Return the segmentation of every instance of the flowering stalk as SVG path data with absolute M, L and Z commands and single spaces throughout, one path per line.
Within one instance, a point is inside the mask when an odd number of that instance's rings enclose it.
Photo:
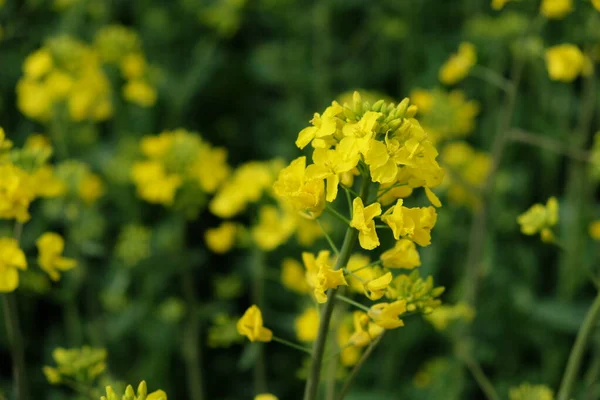
M 576 340 L 570 353 L 567 365 L 560 387 L 556 400 L 569 400 L 572 388 L 582 362 L 586 347 L 590 337 L 597 325 L 600 319 L 600 292 L 591 306 L 577 335 Z
M 186 368 L 188 388 L 191 400 L 204 400 L 203 379 L 203 374 L 201 362 L 202 358 L 200 342 L 201 338 L 201 330 L 198 315 L 198 303 L 193 284 L 193 275 L 189 270 L 182 275 L 182 282 L 183 290 L 189 310 L 189 320 L 185 328 L 184 337 L 184 357 L 186 364 Z
M 328 289 L 328 299 L 321 312 L 321 317 L 319 325 L 318 334 L 313 346 L 313 356 L 311 362 L 310 370 L 305 387 L 304 400 L 316 400 L 320 379 L 321 366 L 327 338 L 331 318 L 335 304 L 335 300 L 337 289 Z M 338 270 L 346 266 L 354 248 L 358 235 L 358 230 L 348 226 L 344 239 L 334 270 Z M 360 198 L 365 202 L 367 201 L 370 185 L 370 181 L 367 177 L 363 176 Z
M 3 311 L 10 345 L 12 354 L 13 372 L 16 393 L 15 400 L 26 400 L 29 398 L 27 388 L 25 361 L 24 353 L 23 336 L 21 331 L 15 295 L 14 293 L 7 293 L 2 296 L 3 304 Z

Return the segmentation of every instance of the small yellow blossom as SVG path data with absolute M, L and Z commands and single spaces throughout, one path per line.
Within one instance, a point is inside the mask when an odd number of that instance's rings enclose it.
M 319 271 L 323 268 L 332 268 L 332 261 L 330 256 L 330 252 L 326 250 L 321 250 L 318 254 L 316 258 L 312 253 L 306 252 L 302 252 L 302 260 L 306 270 L 305 274 L 305 278 L 306 282 L 310 288 L 314 290 L 318 284 L 318 279 Z
M 375 279 L 369 281 L 364 284 L 365 295 L 371 300 L 377 300 L 384 296 L 388 287 L 391 282 L 393 278 L 392 273 L 388 272 Z
M 434 227 L 437 220 L 437 213 L 433 207 L 409 208 L 403 206 L 403 200 L 399 199 L 394 207 L 387 210 L 382 217 L 382 221 L 389 225 L 392 230 L 395 239 L 399 240 L 402 235 L 412 240 L 421 246 L 428 246 L 431 242 L 431 229 Z
M 99 198 L 104 194 L 104 185 L 100 177 L 94 174 L 88 173 L 81 181 L 79 187 L 79 195 L 86 204 L 92 204 Z
M 278 398 L 274 395 L 269 393 L 265 393 L 263 394 L 259 394 L 255 396 L 254 400 L 278 400 Z
M 237 324 L 237 329 L 239 334 L 247 337 L 251 341 L 270 342 L 272 339 L 272 331 L 264 327 L 263 324 L 262 314 L 260 310 L 256 305 L 252 305 L 239 320 Z
M 11 140 L 6 139 L 6 135 L 4 130 L 1 126 L 0 128 L 0 151 L 8 150 L 11 148 L 13 144 Z
M 338 149 L 345 157 L 350 159 L 359 154 L 366 155 L 369 150 L 377 129 L 378 127 L 378 121 L 382 116 L 380 112 L 367 111 L 358 122 L 346 123 L 343 128 L 344 137 L 339 144 Z
M 307 309 L 299 316 L 295 320 L 295 324 L 296 334 L 299 341 L 306 342 L 311 342 L 315 340 L 317 336 L 319 324 L 319 314 L 316 308 L 312 307 Z
M 336 133 L 337 127 L 336 116 L 341 113 L 343 109 L 337 102 L 333 102 L 331 106 L 328 107 L 322 115 L 315 113 L 313 119 L 310 121 L 313 126 L 305 128 L 300 132 L 296 141 L 296 146 L 302 149 L 305 147 L 315 139 L 320 139 L 320 141 L 324 141 Z
M 29 55 L 25 60 L 23 67 L 23 71 L 26 77 L 34 79 L 38 79 L 42 77 L 50 71 L 53 67 L 53 61 L 52 57 L 50 53 L 47 49 L 40 49 Z
M 287 258 L 282 261 L 281 282 L 287 288 L 301 294 L 309 293 L 311 289 L 306 280 L 306 272 L 301 263 L 293 259 Z
M 592 4 L 596 9 L 596 10 L 600 11 L 600 0 L 591 0 Z
M 518 217 L 517 221 L 521 227 L 521 232 L 526 235 L 533 235 L 537 233 L 541 233 L 542 239 L 546 242 L 552 242 L 554 238 L 551 228 L 558 222 L 558 218 L 559 204 L 555 197 L 550 197 L 545 206 L 541 204 L 535 204 L 529 209 Z
M 350 343 L 357 347 L 363 347 L 367 345 L 384 331 L 384 328 L 370 322 L 369 317 L 365 312 L 359 311 L 355 311 L 353 314 L 353 319 L 354 331 L 349 339 Z
M 64 240 L 59 234 L 48 232 L 42 235 L 36 242 L 39 253 L 38 258 L 38 262 L 41 268 L 49 275 L 52 280 L 57 281 L 60 279 L 60 271 L 67 271 L 75 267 L 77 263 L 75 259 L 63 257 L 62 255 L 64 248 Z
M 568 83 L 573 81 L 580 75 L 585 74 L 587 71 L 586 67 L 589 62 L 581 51 L 577 46 L 570 44 L 562 44 L 550 48 L 546 50 L 545 58 L 548 71 L 551 80 Z
M 588 231 L 591 238 L 595 240 L 600 241 L 600 220 L 597 220 L 590 223 Z
M 362 248 L 367 250 L 371 250 L 379 246 L 380 243 L 377 235 L 374 218 L 381 214 L 381 205 L 378 203 L 374 203 L 366 207 L 365 208 L 362 199 L 357 197 L 353 202 L 353 210 L 352 219 L 349 225 L 359 231 L 359 242 Z
M 491 7 L 496 10 L 500 10 L 503 9 L 506 4 L 507 3 L 511 1 L 512 0 L 492 0 Z
M 147 386 L 145 381 L 142 381 L 139 385 L 136 393 L 131 385 L 128 385 L 123 396 L 118 396 L 110 386 L 106 386 L 106 396 L 102 396 L 100 400 L 168 400 L 167 395 L 164 391 L 160 390 L 147 394 Z
M 289 202 L 295 210 L 305 212 L 312 216 L 316 216 L 320 215 L 325 206 L 324 180 L 320 179 L 312 179 L 306 175 L 306 157 L 299 157 L 288 166 L 281 171 L 276 182 L 273 185 L 273 190 L 277 196 Z
M 123 77 L 129 80 L 134 80 L 140 78 L 144 75 L 146 68 L 146 61 L 143 55 L 139 53 L 131 53 L 125 56 L 124 56 L 120 63 L 120 67 Z
M 81 348 L 72 348 L 68 349 L 62 348 L 55 348 L 52 353 L 52 357 L 56 364 L 56 368 L 47 366 L 42 370 L 51 384 L 60 383 L 65 378 L 81 380 L 92 381 L 105 371 L 106 367 L 107 351 L 102 348 L 93 348 L 86 345 Z
M 180 177 L 176 175 L 167 175 L 163 167 L 159 162 L 151 161 L 136 162 L 133 166 L 131 174 L 133 180 L 136 185 L 138 195 L 143 199 L 149 202 L 169 206 L 173 204 L 177 189 L 181 186 L 182 182 Z
M 455 84 L 464 79 L 469 73 L 472 67 L 476 64 L 477 60 L 475 47 L 472 43 L 464 42 L 460 44 L 460 45 L 457 53 L 451 55 L 451 56 L 440 69 L 439 74 L 439 78 L 442 83 L 449 85 Z
M 372 306 L 369 311 L 368 314 L 373 320 L 375 324 L 385 329 L 393 329 L 399 327 L 404 326 L 404 322 L 399 317 L 407 311 L 406 300 L 398 300 L 391 303 L 379 303 Z
M 338 188 L 340 181 L 340 174 L 348 172 L 354 169 L 358 163 L 359 159 L 359 154 L 352 155 L 345 154 L 338 150 L 326 149 L 315 149 L 313 153 L 313 160 L 314 164 L 309 165 L 306 169 L 306 176 L 310 179 L 326 179 L 327 188 L 326 201 L 331 202 L 335 200 L 337 196 Z
M 341 364 L 347 367 L 355 365 L 360 360 L 361 352 L 359 348 L 353 345 L 351 341 L 352 333 L 348 324 L 343 323 L 338 330 L 337 338 L 337 342 L 340 349 L 343 349 L 340 354 L 340 360 Z
M 320 263 L 319 270 L 317 275 L 316 284 L 313 291 L 316 299 L 318 303 L 323 303 L 327 302 L 327 296 L 326 291 L 329 289 L 336 288 L 341 285 L 347 286 L 348 284 L 345 278 L 342 270 L 333 270 L 325 263 Z
M 347 264 L 346 269 L 351 272 L 347 277 L 350 289 L 351 290 L 357 293 L 364 293 L 365 289 L 363 283 L 376 278 L 377 277 L 373 267 L 369 266 L 370 262 L 369 256 L 357 253 L 352 255 L 351 256 Z
M 13 291 L 19 286 L 19 275 L 18 270 L 25 270 L 27 266 L 25 255 L 19 247 L 17 240 L 10 238 L 0 238 L 0 292 L 4 293 Z
M 572 0 L 542 0 L 540 7 L 540 13 L 544 16 L 549 19 L 562 19 L 573 10 Z
M 230 168 L 227 162 L 227 150 L 223 148 L 213 148 L 207 144 L 203 143 L 196 159 L 190 168 L 190 174 L 197 179 L 201 188 L 208 193 L 214 193 L 219 187 L 228 177 L 230 173 Z
M 229 251 L 234 246 L 236 237 L 238 230 L 238 225 L 231 222 L 225 222 L 216 228 L 208 229 L 205 233 L 205 241 L 208 248 L 212 251 L 219 254 L 223 254 Z
M 394 268 L 413 269 L 421 265 L 420 256 L 413 241 L 406 239 L 401 239 L 396 242 L 393 248 L 390 249 L 381 254 L 380 258 L 385 268 Z
M 509 393 L 509 400 L 554 400 L 554 395 L 552 390 L 548 386 L 544 385 L 533 385 L 528 383 L 524 383 L 516 387 L 510 388 Z
M 259 248 L 266 251 L 273 250 L 285 242 L 291 235 L 295 228 L 295 216 L 284 212 L 283 215 L 277 207 L 271 205 L 267 205 L 260 208 L 259 213 L 259 223 L 251 229 L 252 238 Z
M 475 316 L 475 312 L 473 308 L 466 303 L 461 302 L 454 305 L 442 305 L 429 314 L 425 316 L 425 319 L 431 323 L 437 330 L 445 330 L 453 321 L 463 320 L 466 322 L 471 322 Z
M 135 79 L 137 80 L 132 80 L 126 83 L 123 88 L 123 95 L 125 99 L 129 101 L 142 107 L 149 107 L 153 106 L 156 102 L 157 98 L 157 94 L 156 89 L 147 82 L 147 81 L 139 79 Z

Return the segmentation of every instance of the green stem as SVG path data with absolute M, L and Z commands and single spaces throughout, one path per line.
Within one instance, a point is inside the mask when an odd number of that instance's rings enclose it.
M 325 228 L 321 222 L 318 218 L 316 220 L 321 230 L 329 244 L 333 252 L 338 256 L 339 256 L 339 251 L 337 247 L 335 245 L 333 241 L 325 229 Z
M 481 79 L 486 82 L 502 90 L 507 93 L 510 93 L 513 89 L 513 84 L 502 76 L 493 70 L 483 66 L 479 65 L 474 65 L 469 74 L 474 77 Z
M 335 298 L 343 301 L 360 309 L 366 312 L 369 312 L 369 308 L 361 304 L 342 295 L 338 294 L 337 293 Z
M 351 224 L 350 223 L 350 220 L 344 216 L 332 207 L 330 205 L 326 205 L 326 210 L 336 217 L 337 218 L 342 222 L 347 225 Z
M 183 354 L 186 366 L 187 382 L 190 399 L 195 400 L 204 400 L 202 361 L 202 350 L 200 345 L 201 337 L 201 330 L 198 312 L 198 303 L 195 291 L 193 275 L 190 270 L 182 274 L 182 283 L 183 291 L 188 307 L 188 319 L 183 338 Z
M 556 400 L 569 400 L 573 385 L 579 371 L 583 358 L 588 341 L 600 318 L 600 292 L 594 301 L 585 318 L 583 323 L 580 328 L 570 354 L 567 365 L 560 387 Z
M 339 400 L 343 400 L 359 371 L 376 347 L 382 339 L 385 333 L 385 331 L 381 334 L 374 340 L 371 343 L 367 348 L 358 362 L 354 367 L 346 379 L 338 397 L 336 398 Z
M 9 343 L 11 348 L 12 358 L 13 376 L 16 394 L 15 400 L 26 400 L 29 398 L 28 393 L 28 388 L 26 376 L 26 368 L 24 350 L 23 337 L 18 314 L 16 296 L 13 292 L 2 295 L 3 310 Z
M 282 344 L 297 350 L 301 351 L 310 355 L 313 354 L 311 350 L 300 345 L 275 336 L 272 336 L 272 341 Z
M 347 270 L 351 273 L 355 273 L 360 271 L 366 268 L 377 266 L 381 264 L 382 264 L 382 260 L 378 260 L 371 263 L 356 269 L 349 271 L 351 270 Z
M 322 310 L 320 320 L 317 338 L 313 346 L 313 354 L 309 374 L 306 383 L 304 395 L 304 400 L 315 400 L 316 398 L 320 382 L 321 366 L 329 329 L 329 325 L 335 304 L 335 296 L 338 289 L 328 289 L 328 300 Z M 348 226 L 341 250 L 334 269 L 338 270 L 346 266 L 353 250 L 358 237 L 358 231 Z M 364 203 L 368 198 L 370 183 L 369 177 L 363 177 L 360 196 Z
M 500 400 L 500 397 L 497 392 L 492 383 L 485 374 L 480 366 L 474 359 L 469 356 L 463 358 L 464 362 L 488 400 Z

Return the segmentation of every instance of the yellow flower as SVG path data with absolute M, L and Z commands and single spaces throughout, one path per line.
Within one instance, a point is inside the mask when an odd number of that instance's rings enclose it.
M 425 319 L 431 323 L 436 330 L 445 330 L 453 321 L 463 320 L 470 323 L 475 317 L 475 312 L 473 308 L 466 303 L 461 302 L 454 305 L 442 305 L 429 314 L 425 316 Z
M 142 107 L 149 107 L 153 106 L 156 102 L 157 98 L 157 93 L 155 88 L 150 85 L 147 81 L 139 79 L 134 79 L 136 80 L 131 80 L 126 83 L 123 88 L 123 95 L 125 99 L 129 101 Z
M 306 282 L 311 289 L 315 289 L 318 284 L 318 275 L 321 268 L 331 268 L 332 264 L 330 254 L 330 252 L 326 250 L 321 250 L 318 254 L 316 258 L 312 253 L 306 252 L 302 252 L 302 259 L 306 270 L 305 274 L 305 278 Z
M 545 206 L 541 204 L 535 204 L 529 209 L 518 217 L 517 220 L 521 227 L 521 232 L 526 235 L 533 235 L 537 233 L 540 233 L 545 242 L 551 242 L 553 238 L 551 229 L 558 221 L 558 214 L 559 206 L 555 197 L 550 197 Z
M 509 400 L 554 400 L 553 391 L 548 387 L 544 385 L 533 385 L 528 383 L 524 383 L 516 387 L 510 388 L 509 395 Z
M 52 57 L 50 53 L 47 49 L 39 49 L 28 56 L 25 60 L 23 66 L 23 71 L 26 77 L 33 79 L 38 79 L 42 77 L 48 73 L 53 67 L 53 62 Z
M 167 175 L 161 163 L 153 161 L 136 162 L 132 168 L 131 174 L 133 180 L 136 185 L 138 195 L 143 199 L 151 203 L 162 204 L 166 206 L 172 205 L 174 200 L 177 189 L 181 186 L 182 182 L 180 177 L 176 175 Z
M 239 334 L 247 337 L 251 341 L 268 342 L 272 340 L 272 331 L 264 327 L 263 324 L 262 314 L 260 310 L 256 305 L 252 305 L 239 320 L 236 326 Z
M 104 194 L 104 186 L 102 181 L 99 176 L 89 173 L 81 180 L 79 187 L 79 195 L 85 203 L 89 204 L 93 204 L 96 200 Z
M 359 348 L 353 345 L 351 341 L 352 333 L 348 325 L 343 323 L 338 330 L 337 338 L 338 348 L 343 349 L 340 354 L 340 361 L 342 365 L 347 366 L 351 366 L 356 365 L 360 358 L 361 352 Z
M 469 73 L 472 67 L 476 64 L 477 60 L 475 47 L 472 43 L 464 42 L 460 44 L 460 45 L 457 53 L 451 55 L 451 56 L 440 69 L 439 74 L 439 78 L 441 82 L 448 85 L 452 85 L 464 79 Z
M 6 293 L 14 291 L 19 286 L 19 277 L 18 270 L 25 270 L 27 266 L 25 255 L 19 247 L 18 243 L 15 239 L 9 238 L 0 238 L 0 292 Z
M 543 0 L 540 6 L 540 11 L 542 15 L 549 19 L 562 19 L 573 10 L 572 0 Z
M 322 116 L 315 112 L 313 119 L 310 121 L 313 126 L 305 128 L 300 132 L 296 141 L 296 146 L 302 149 L 316 138 L 320 140 L 322 144 L 337 131 L 337 123 L 336 116 L 342 112 L 343 108 L 335 101 L 325 111 Z
M 260 394 L 256 396 L 255 396 L 254 400 L 278 400 L 278 398 L 272 394 L 268 393 L 263 393 L 265 394 Z
M 167 395 L 164 391 L 160 390 L 147 394 L 147 386 L 145 381 L 142 381 L 138 387 L 136 395 L 136 393 L 131 385 L 128 385 L 123 396 L 118 396 L 110 386 L 106 386 L 106 396 L 102 396 L 100 400 L 168 400 Z
M 6 135 L 4 130 L 1 126 L 0 128 L 0 151 L 8 150 L 11 148 L 13 144 L 11 140 L 6 139 Z
M 351 290 L 357 293 L 364 293 L 364 287 L 363 282 L 376 278 L 374 267 L 367 267 L 370 263 L 370 259 L 367 255 L 361 254 L 352 254 L 347 264 L 346 269 L 352 273 L 347 276 L 347 279 Z
M 354 331 L 349 339 L 350 343 L 357 347 L 363 347 L 369 344 L 371 341 L 382 333 L 384 329 L 375 324 L 369 322 L 369 318 L 367 314 L 361 311 L 355 311 L 353 314 L 353 319 Z
M 52 280 L 57 281 L 60 279 L 60 271 L 66 271 L 75 267 L 77 263 L 75 259 L 63 257 L 62 254 L 64 250 L 64 240 L 59 234 L 48 232 L 42 235 L 36 242 L 39 253 L 38 258 L 38 262 L 41 268 L 49 275 Z
M 501 10 L 510 0 L 492 0 L 491 7 L 496 10 Z
M 205 241 L 208 248 L 212 251 L 219 254 L 223 254 L 229 251 L 234 246 L 236 235 L 238 231 L 238 225 L 231 222 L 225 222 L 216 228 L 208 229 L 205 233 Z
M 399 239 L 396 243 L 394 247 L 381 254 L 380 258 L 385 268 L 396 268 L 413 269 L 421 265 L 420 257 L 415 245 L 415 243 L 407 239 Z
M 125 56 L 124 56 L 120 63 L 121 72 L 124 78 L 128 80 L 132 80 L 140 78 L 144 75 L 146 68 L 146 61 L 143 55 L 139 53 L 131 53 Z
M 547 49 L 545 56 L 548 72 L 551 80 L 564 82 L 568 83 L 571 82 L 586 71 L 586 63 L 589 62 L 581 51 L 577 46 L 570 44 L 562 44 Z
M 190 174 L 197 179 L 200 186 L 203 190 L 209 193 L 214 193 L 222 183 L 226 180 L 230 173 L 230 169 L 227 163 L 227 150 L 223 148 L 215 148 L 203 143 L 196 159 L 190 168 Z
M 431 229 L 434 227 L 437 220 L 437 213 L 433 207 L 409 208 L 403 206 L 403 200 L 399 199 L 396 205 L 387 210 L 382 217 L 382 221 L 389 225 L 393 232 L 394 238 L 398 240 L 401 236 L 405 236 L 412 240 L 421 246 L 428 246 L 431 242 Z
M 286 258 L 282 262 L 281 280 L 284 287 L 301 294 L 309 293 L 311 290 L 306 280 L 306 272 L 301 263 L 294 259 Z
M 266 251 L 273 250 L 285 242 L 293 232 L 295 228 L 295 220 L 294 216 L 287 213 L 281 213 L 277 207 L 271 205 L 261 206 L 259 213 L 259 223 L 251 229 L 252 238 L 259 248 Z
M 591 238 L 595 240 L 600 241 L 600 220 L 597 220 L 590 223 L 588 231 Z
M 276 195 L 284 200 L 288 201 L 295 210 L 305 212 L 312 216 L 319 216 L 325 207 L 325 202 L 324 183 L 322 179 L 312 179 L 306 175 L 306 157 L 299 157 L 280 172 L 277 180 L 273 185 L 273 190 Z
M 381 214 L 381 205 L 378 203 L 374 203 L 366 207 L 365 208 L 362 199 L 357 197 L 353 202 L 353 212 L 352 219 L 349 225 L 359 231 L 359 242 L 362 248 L 367 250 L 371 250 L 379 246 L 380 243 L 376 231 L 374 218 Z
M 15 219 L 20 222 L 26 222 L 30 217 L 28 210 L 30 203 L 34 200 L 36 192 L 34 187 L 32 187 L 32 181 L 28 174 L 20 168 L 10 163 L 0 164 L 0 219 Z
M 347 286 L 348 284 L 344 277 L 343 270 L 332 270 L 327 263 L 320 263 L 319 270 L 317 275 L 316 284 L 313 291 L 316 299 L 318 303 L 323 303 L 327 302 L 327 294 L 325 293 L 328 289 L 335 288 L 341 285 Z
M 363 115 L 359 121 L 351 123 L 346 123 L 343 128 L 343 133 L 345 137 L 341 140 L 338 146 L 338 150 L 343 154 L 345 158 L 350 159 L 359 154 L 365 155 L 369 150 L 372 138 L 375 136 L 378 125 L 378 120 L 383 116 L 380 112 L 368 111 Z
M 340 183 L 340 174 L 348 172 L 354 169 L 358 163 L 359 159 L 359 154 L 351 155 L 345 154 L 338 150 L 326 149 L 322 149 L 316 148 L 313 153 L 313 160 L 314 164 L 309 165 L 306 169 L 306 176 L 310 179 L 326 179 L 327 189 L 326 200 L 330 202 L 334 201 L 337 196 L 339 181 Z
M 391 282 L 393 278 L 392 273 L 388 272 L 383 275 L 375 279 L 369 281 L 364 284 L 365 295 L 371 300 L 377 300 L 384 296 L 388 287 Z
M 372 306 L 369 311 L 368 314 L 373 320 L 375 324 L 385 329 L 393 329 L 399 327 L 404 326 L 404 322 L 399 317 L 406 312 L 406 300 L 398 300 L 391 303 L 379 303 Z
M 596 10 L 600 11 L 600 0 L 591 0 L 592 4 L 596 9 Z
M 315 340 L 317 336 L 320 319 L 319 318 L 319 314 L 316 308 L 312 307 L 307 309 L 299 316 L 295 320 L 295 324 L 296 334 L 299 341 L 306 342 L 311 342 Z

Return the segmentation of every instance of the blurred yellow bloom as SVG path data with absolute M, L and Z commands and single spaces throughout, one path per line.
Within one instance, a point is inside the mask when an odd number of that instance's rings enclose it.
M 371 250 L 379 246 L 380 242 L 376 232 L 374 217 L 381 215 L 381 205 L 378 203 L 374 203 L 366 207 L 365 208 L 361 198 L 358 197 L 353 200 L 353 210 L 352 219 L 350 223 L 351 227 L 356 228 L 359 232 L 359 242 L 362 248 L 367 250 Z
M 14 291 L 19 286 L 19 275 L 18 270 L 25 270 L 27 266 L 25 255 L 19 247 L 17 240 L 10 238 L 0 238 L 0 292 L 6 293 Z
M 358 253 L 351 256 L 347 264 L 346 269 L 352 273 L 346 277 L 351 290 L 357 293 L 364 293 L 364 287 L 363 282 L 376 278 L 375 272 L 373 267 L 367 267 L 370 263 L 370 258 L 366 255 Z
M 509 393 L 509 400 L 554 400 L 554 395 L 552 390 L 548 387 L 544 385 L 533 385 L 528 383 L 524 383 L 516 387 L 510 388 Z
M 54 281 L 58 281 L 60 278 L 60 271 L 67 271 L 75 267 L 77 264 L 76 260 L 62 256 L 64 249 L 64 240 L 60 235 L 50 232 L 46 232 L 35 242 L 39 253 L 38 258 L 38 262 L 40 266 L 50 277 Z
M 236 326 L 239 334 L 247 337 L 251 341 L 270 342 L 272 338 L 272 331 L 264 327 L 263 324 L 262 314 L 260 310 L 256 305 L 252 305 L 239 320 Z
M 393 248 L 390 249 L 381 254 L 380 258 L 385 268 L 396 268 L 413 269 L 421 265 L 420 256 L 413 241 L 406 239 L 401 239 L 396 242 Z
M 517 221 L 521 227 L 521 232 L 526 235 L 533 235 L 539 232 L 542 236 L 542 239 L 546 242 L 551 242 L 553 239 L 553 235 L 551 229 L 558 221 L 559 204 L 555 197 L 550 197 L 545 206 L 541 204 L 535 204 L 524 213 L 517 217 Z
M 462 302 L 453 305 L 442 305 L 429 314 L 425 315 L 425 319 L 433 325 L 436 330 L 445 330 L 452 322 L 460 320 L 467 322 L 471 322 L 475 316 L 475 312 L 473 308 L 466 303 Z
M 207 229 L 205 233 L 205 241 L 208 248 L 212 251 L 219 254 L 223 254 L 229 251 L 234 246 L 237 233 L 239 229 L 237 224 L 230 222 L 225 222 L 216 228 Z
M 52 147 L 49 140 L 47 136 L 40 134 L 30 134 L 27 138 L 25 143 L 23 147 L 24 149 L 39 150 L 52 151 Z M 2 142 L 1 137 L 2 139 L 2 135 L 0 132 L 0 143 Z M 0 147 L 1 150 L 1 144 Z
M 142 381 L 139 385 L 136 393 L 131 385 L 128 385 L 122 397 L 117 395 L 112 388 L 113 387 L 107 386 L 106 389 L 106 396 L 102 396 L 100 400 L 168 400 L 167 395 L 164 391 L 160 390 L 147 394 L 147 386 L 145 381 Z
M 168 206 L 173 204 L 177 189 L 181 186 L 182 182 L 180 177 L 176 175 L 167 175 L 161 163 L 152 161 L 136 162 L 132 168 L 131 176 L 136 186 L 138 195 L 143 199 L 151 203 L 161 204 Z
M 106 350 L 102 348 L 92 348 L 88 346 L 84 346 L 81 348 L 73 348 L 69 349 L 61 348 L 55 348 L 52 353 L 52 357 L 56 363 L 56 367 L 44 367 L 43 371 L 50 383 L 57 383 L 61 382 L 63 377 L 80 380 L 87 381 L 86 384 L 91 382 L 105 371 L 107 354 Z
M 296 228 L 295 235 L 298 242 L 301 246 L 306 247 L 312 246 L 316 240 L 324 236 L 323 230 L 322 230 L 317 221 L 307 218 L 304 215 L 296 213 L 295 217 L 296 219 Z
M 353 314 L 353 321 L 354 331 L 349 339 L 350 343 L 357 347 L 363 347 L 367 345 L 384 331 L 384 329 L 377 325 L 370 322 L 369 317 L 365 312 L 359 311 L 355 311 Z
M 570 44 L 562 44 L 547 49 L 545 55 L 546 63 L 549 75 L 551 80 L 566 82 L 566 83 L 571 82 L 576 79 L 579 75 L 587 74 L 590 62 L 577 46 Z
M 296 141 L 296 146 L 302 149 L 305 147 L 315 139 L 318 139 L 322 142 L 326 140 L 336 132 L 337 126 L 336 116 L 342 112 L 343 108 L 335 100 L 325 111 L 322 116 L 315 112 L 313 119 L 310 121 L 313 126 L 305 128 L 300 132 Z
M 501 10 L 510 0 L 492 0 L 491 7 L 496 10 Z
M 215 148 L 203 142 L 196 158 L 190 168 L 190 174 L 197 179 L 200 186 L 206 193 L 214 193 L 227 178 L 231 172 L 227 160 L 227 150 L 223 148 Z
M 295 228 L 295 217 L 286 212 L 282 213 L 276 206 L 268 205 L 260 207 L 259 214 L 259 223 L 253 227 L 251 231 L 252 238 L 259 248 L 266 251 L 270 251 L 276 248 L 285 242 L 291 235 Z
M 84 202 L 88 204 L 93 204 L 99 198 L 104 194 L 104 185 L 100 177 L 92 173 L 88 173 L 81 181 L 79 187 L 79 195 Z
M 373 319 L 374 323 L 385 329 L 393 329 L 399 327 L 404 326 L 404 322 L 399 317 L 407 311 L 405 300 L 399 300 L 391 303 L 379 303 L 372 306 L 368 313 L 369 317 Z
M 1 126 L 0 128 L 0 151 L 7 150 L 9 150 L 12 146 L 12 141 L 6 139 L 6 135 L 4 130 Z
M 260 394 L 256 396 L 255 396 L 254 400 L 278 400 L 278 398 L 272 394 L 266 393 L 264 394 Z
M 600 220 L 597 220 L 590 223 L 589 228 L 589 235 L 590 235 L 592 239 L 600 241 Z
M 295 328 L 297 337 L 299 341 L 306 342 L 311 342 L 315 340 L 317 336 L 320 319 L 319 318 L 319 314 L 316 308 L 312 307 L 307 309 L 300 315 L 295 319 Z
M 327 296 L 326 291 L 329 289 L 336 288 L 341 285 L 346 286 L 348 285 L 342 270 L 332 270 L 327 263 L 320 263 L 319 269 L 316 280 L 316 284 L 313 291 L 316 299 L 318 303 L 323 303 L 327 302 Z
M 356 364 L 360 359 L 361 353 L 360 349 L 352 344 L 351 340 L 352 336 L 352 332 L 347 324 L 343 323 L 338 330 L 337 337 L 337 343 L 339 348 L 343 349 L 340 354 L 340 361 L 342 365 L 347 366 L 352 366 Z
M 131 53 L 124 56 L 120 63 L 121 72 L 124 78 L 128 80 L 133 80 L 141 78 L 144 74 L 146 69 L 146 61 L 144 57 L 141 53 Z
M 388 287 L 391 282 L 393 278 L 392 274 L 389 271 L 381 276 L 369 281 L 364 284 L 365 295 L 371 300 L 377 300 L 384 296 Z
M 157 93 L 155 88 L 146 81 L 141 79 L 134 79 L 136 80 L 131 80 L 126 83 L 123 88 L 123 95 L 125 99 L 129 101 L 142 107 L 149 107 L 153 106 L 156 102 L 157 98 Z
M 439 73 L 439 78 L 442 83 L 449 85 L 455 84 L 464 79 L 469 73 L 471 69 L 477 62 L 477 57 L 475 47 L 473 44 L 466 42 L 462 42 L 459 46 L 458 52 L 451 55 L 449 59 L 441 66 Z
M 0 164 L 0 219 L 15 219 L 20 222 L 26 222 L 30 217 L 28 210 L 30 203 L 35 199 L 35 188 L 32 187 L 30 178 L 25 171 L 20 168 L 9 163 L 4 164 Z
M 334 150 L 330 149 L 322 149 L 316 148 L 313 153 L 313 160 L 314 164 L 309 165 L 306 169 L 306 177 L 309 179 L 326 179 L 327 188 L 326 199 L 329 203 L 336 199 L 338 190 L 338 186 L 340 182 L 340 174 L 348 172 L 354 169 L 358 163 L 359 159 L 359 154 L 351 155 L 342 153 L 339 149 Z
M 53 61 L 52 57 L 50 53 L 47 49 L 43 48 L 36 51 L 30 54 L 25 60 L 23 66 L 23 71 L 26 77 L 34 79 L 38 79 L 42 77 L 48 73 L 53 67 Z
M 285 258 L 282 263 L 281 280 L 283 285 L 287 288 L 301 294 L 309 293 L 311 289 L 306 280 L 306 272 L 301 263 L 296 260 L 288 258 Z
M 273 185 L 274 193 L 279 197 L 288 202 L 295 210 L 305 212 L 312 216 L 317 216 L 321 214 L 325 206 L 325 202 L 324 183 L 322 179 L 312 179 L 306 175 L 306 157 L 300 157 L 291 162 L 291 164 L 280 172 L 277 180 Z
M 596 9 L 596 10 L 600 11 L 600 0 L 591 0 L 592 4 Z
M 573 10 L 572 0 L 542 0 L 540 7 L 540 13 L 549 19 L 562 19 Z

